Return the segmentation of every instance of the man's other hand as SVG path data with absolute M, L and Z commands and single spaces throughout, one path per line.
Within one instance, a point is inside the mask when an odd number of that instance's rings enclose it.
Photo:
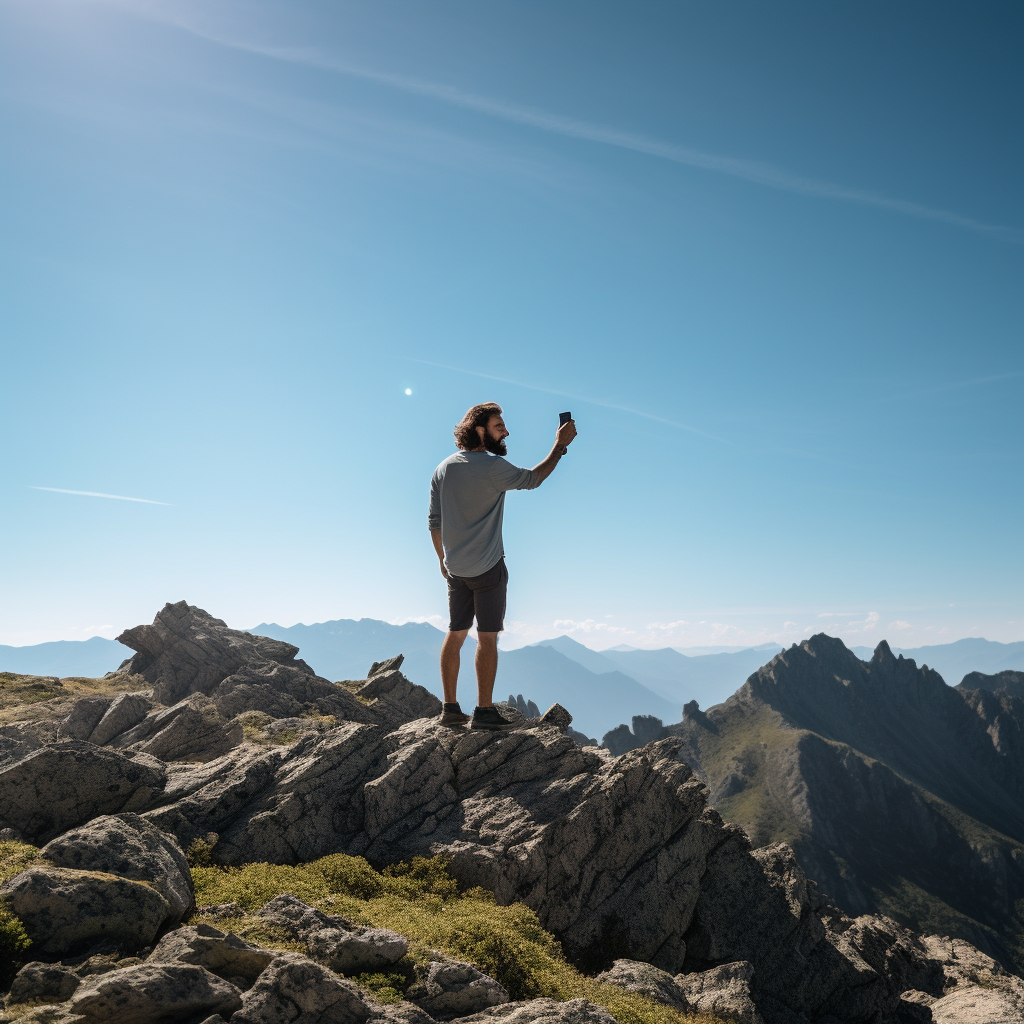
M 556 444 L 563 446 L 568 446 L 577 435 L 574 419 L 569 421 L 559 426 L 556 435 Z
M 447 580 L 450 578 L 443 561 L 439 563 L 440 567 L 440 571 L 443 577 Z

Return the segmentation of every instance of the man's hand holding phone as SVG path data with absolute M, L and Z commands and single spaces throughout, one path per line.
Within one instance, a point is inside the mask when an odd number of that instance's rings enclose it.
M 575 424 L 570 412 L 564 412 L 559 414 L 559 426 L 556 435 L 556 445 L 566 448 L 577 435 Z

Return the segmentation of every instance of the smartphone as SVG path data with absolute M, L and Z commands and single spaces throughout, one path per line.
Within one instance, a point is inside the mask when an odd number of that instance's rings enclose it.
M 572 419 L 571 412 L 563 412 L 559 414 L 559 426 L 563 425 L 568 422 Z

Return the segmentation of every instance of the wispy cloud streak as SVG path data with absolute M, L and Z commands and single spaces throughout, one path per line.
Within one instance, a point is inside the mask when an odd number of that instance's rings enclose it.
M 148 499 L 116 495 L 98 492 L 90 492 L 75 490 L 31 485 L 27 485 L 32 489 L 51 492 L 75 495 L 119 500 L 160 505 L 169 506 L 172 504 Z
M 448 371 L 455 372 L 561 397 L 571 400 L 623 412 L 685 431 L 725 444 L 732 444 L 732 441 L 688 424 L 653 414 L 631 407 L 560 390 L 523 382 L 508 378 L 467 369 L 463 367 L 451 366 L 409 356 L 410 361 Z
M 505 121 L 527 126 L 552 134 L 613 147 L 731 176 L 767 187 L 803 195 L 858 204 L 921 219 L 935 221 L 1017 243 L 1024 241 L 1024 233 L 1013 227 L 988 223 L 951 211 L 804 176 L 765 163 L 719 155 L 590 122 L 468 92 L 453 86 L 376 71 L 337 60 L 311 48 L 277 47 L 229 37 L 202 27 L 180 15 L 129 4 L 134 13 L 169 24 L 214 43 L 281 61 L 303 65 L 367 81 L 410 94 L 422 96 Z

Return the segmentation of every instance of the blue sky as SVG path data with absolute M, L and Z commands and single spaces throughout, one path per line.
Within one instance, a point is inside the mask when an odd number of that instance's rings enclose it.
M 581 436 L 542 489 L 508 497 L 509 647 L 565 632 L 594 647 L 793 642 L 821 629 L 855 644 L 918 645 L 972 636 L 1024 639 L 1024 409 L 1021 6 L 961 3 L 233 2 L 4 0 L 0 5 L 0 329 L 6 436 L 0 472 L 0 644 L 114 635 L 182 597 L 238 626 L 354 617 L 443 622 L 446 596 L 425 528 L 429 473 L 452 450 L 451 427 L 471 403 L 494 399 L 505 407 L 511 461 L 532 466 L 547 453 L 560 410 L 573 410 Z

